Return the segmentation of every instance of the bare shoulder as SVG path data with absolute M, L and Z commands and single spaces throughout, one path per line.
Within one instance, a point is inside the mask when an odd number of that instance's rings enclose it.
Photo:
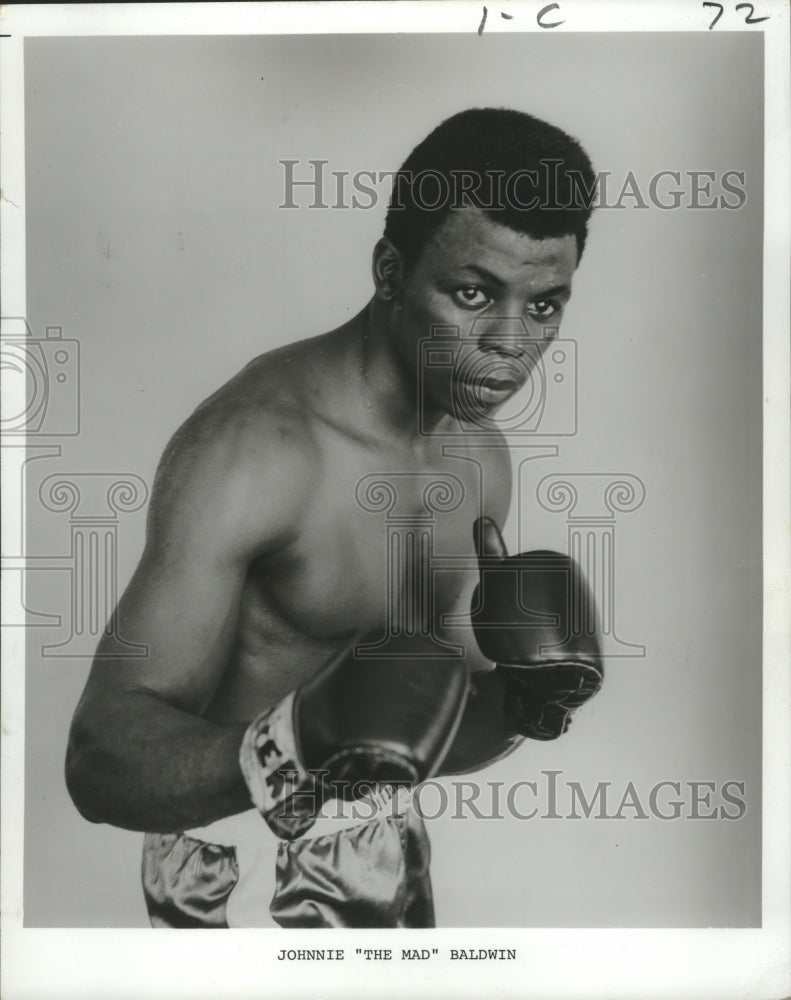
M 162 535 L 173 546 L 186 533 L 192 546 L 210 538 L 227 553 L 251 558 L 282 547 L 298 532 L 300 512 L 309 501 L 319 465 L 311 424 L 283 369 L 287 364 L 280 351 L 258 358 L 201 404 L 173 435 L 159 463 L 149 515 L 149 536 Z

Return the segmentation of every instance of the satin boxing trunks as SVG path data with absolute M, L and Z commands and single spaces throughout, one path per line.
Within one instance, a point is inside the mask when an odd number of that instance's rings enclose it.
M 429 872 L 430 846 L 423 819 L 413 808 L 411 790 L 387 788 L 357 802 L 327 801 L 307 835 L 290 840 L 278 839 L 255 808 L 204 827 L 175 834 L 145 834 L 143 853 L 142 882 L 150 921 L 153 927 L 190 928 L 269 927 L 411 927 L 434 927 L 434 910 Z

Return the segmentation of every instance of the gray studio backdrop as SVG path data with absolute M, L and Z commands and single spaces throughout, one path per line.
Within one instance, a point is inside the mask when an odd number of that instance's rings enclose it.
M 168 437 L 199 402 L 257 353 L 332 328 L 358 310 L 371 294 L 369 255 L 383 225 L 385 201 L 357 210 L 309 209 L 303 192 L 297 210 L 283 210 L 284 160 L 328 160 L 327 171 L 393 170 L 435 123 L 466 106 L 503 105 L 531 111 L 579 137 L 618 195 L 630 170 L 643 193 L 659 170 L 681 171 L 685 203 L 677 210 L 638 206 L 635 196 L 596 214 L 562 335 L 578 345 L 577 435 L 539 440 L 558 449 L 532 453 L 514 438 L 519 494 L 505 531 L 510 546 L 567 548 L 578 530 L 598 547 L 617 541 L 608 578 L 607 685 L 558 743 L 533 743 L 476 778 L 509 789 L 533 779 L 511 797 L 515 810 L 534 818 L 485 819 L 456 804 L 450 780 L 429 789 L 424 811 L 437 812 L 443 787 L 450 798 L 446 814 L 430 822 L 438 924 L 446 926 L 753 926 L 760 923 L 761 623 L 762 38 L 734 34 L 478 35 L 35 39 L 26 42 L 27 304 L 33 337 L 59 326 L 69 380 L 55 383 L 55 335 L 39 353 L 52 378 L 49 420 L 37 428 L 28 465 L 27 545 L 40 558 L 27 583 L 27 607 L 44 615 L 29 632 L 26 696 L 25 922 L 32 926 L 141 926 L 147 923 L 138 882 L 140 835 L 86 823 L 71 806 L 62 778 L 68 724 L 83 685 L 103 610 L 127 581 L 143 546 L 146 490 Z M 724 172 L 744 171 L 747 201 L 737 210 L 692 208 L 688 171 Z M 570 782 L 589 795 L 608 781 L 608 817 L 568 818 Z M 648 807 L 650 792 L 662 780 L 681 784 L 661 788 L 658 809 L 671 816 L 670 799 L 682 799 L 684 816 L 664 820 Z M 558 771 L 559 819 L 546 818 L 549 771 Z M 547 475 L 574 483 L 580 499 L 572 510 L 559 486 L 549 497 Z M 746 807 L 719 813 L 726 782 Z M 80 373 L 79 434 L 74 426 L 76 365 Z M 612 818 L 625 794 L 633 801 Z

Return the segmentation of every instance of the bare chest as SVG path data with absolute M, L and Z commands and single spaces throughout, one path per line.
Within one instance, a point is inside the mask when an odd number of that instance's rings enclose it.
M 480 512 L 481 496 L 475 468 L 458 460 L 432 456 L 432 460 L 406 460 L 403 456 L 381 455 L 379 468 L 364 456 L 329 466 L 294 545 L 278 559 L 261 567 L 257 579 L 263 595 L 282 616 L 309 635 L 335 637 L 375 628 L 398 602 L 414 605 L 414 612 L 434 616 L 456 598 L 474 566 L 472 526 Z
M 317 489 L 294 542 L 282 553 L 251 567 L 242 601 L 236 659 L 236 686 L 256 688 L 256 696 L 278 697 L 317 669 L 339 646 L 361 636 L 377 637 L 391 631 L 431 630 L 448 642 L 471 643 L 471 631 L 459 618 L 466 614 L 477 578 L 472 529 L 482 507 L 481 469 L 474 463 L 436 454 L 418 458 L 392 454 L 372 455 L 343 450 L 325 460 Z

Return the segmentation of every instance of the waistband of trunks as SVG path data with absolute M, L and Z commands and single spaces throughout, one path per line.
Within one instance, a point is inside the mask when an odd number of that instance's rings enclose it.
M 412 808 L 412 790 L 407 787 L 384 786 L 373 790 L 368 794 L 352 801 L 334 799 L 326 800 L 318 812 L 315 822 L 300 840 L 316 838 L 365 824 L 373 820 L 403 815 Z M 258 810 L 253 808 L 244 812 L 221 819 L 205 826 L 183 831 L 186 836 L 209 843 L 232 847 L 240 844 L 265 840 L 278 841 L 278 837 L 271 831 Z

